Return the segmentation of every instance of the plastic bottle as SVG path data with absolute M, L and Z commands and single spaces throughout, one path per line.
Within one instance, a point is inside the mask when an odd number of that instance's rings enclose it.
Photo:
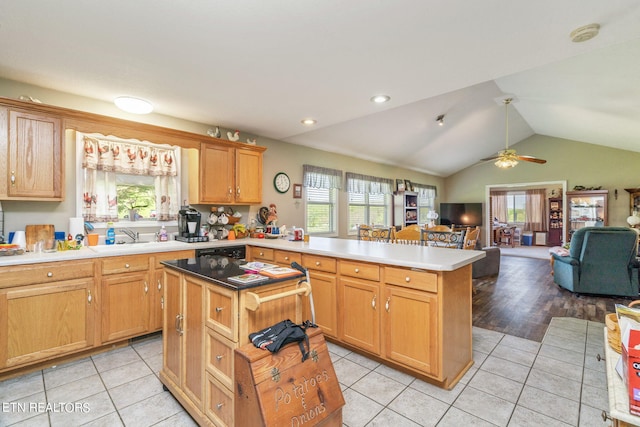
M 159 240 L 162 241 L 167 241 L 168 239 L 168 235 L 166 229 L 164 225 L 162 225 L 159 236 Z
M 112 221 L 107 224 L 108 226 L 106 234 L 105 243 L 105 244 L 110 245 L 116 244 L 115 243 L 115 232 Z

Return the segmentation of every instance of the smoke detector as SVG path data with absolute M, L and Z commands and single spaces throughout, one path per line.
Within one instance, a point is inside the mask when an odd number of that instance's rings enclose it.
M 592 24 L 586 25 L 578 28 L 574 30 L 570 33 L 570 37 L 572 41 L 577 43 L 586 41 L 591 39 L 598 35 L 600 27 L 599 24 L 594 23 Z

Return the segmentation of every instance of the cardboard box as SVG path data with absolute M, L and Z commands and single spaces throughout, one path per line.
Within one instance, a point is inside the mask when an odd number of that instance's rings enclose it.
M 631 414 L 640 415 L 640 330 L 632 329 L 628 328 L 624 333 L 622 339 L 622 355 L 621 360 L 622 364 L 621 369 L 623 377 L 624 383 L 627 388 L 629 400 L 629 410 Z

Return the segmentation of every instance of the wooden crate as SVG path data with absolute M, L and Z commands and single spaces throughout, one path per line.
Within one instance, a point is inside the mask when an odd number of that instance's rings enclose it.
M 323 334 L 319 328 L 311 328 L 307 329 L 311 355 L 303 363 L 301 352 L 298 343 L 289 344 L 275 354 L 248 344 L 235 350 L 235 425 L 239 427 L 298 425 L 335 426 L 342 427 L 342 408 L 345 402 L 331 361 Z

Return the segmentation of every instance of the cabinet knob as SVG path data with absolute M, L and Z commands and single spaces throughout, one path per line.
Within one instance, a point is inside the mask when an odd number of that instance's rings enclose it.
M 405 278 L 405 282 L 409 283 L 411 279 L 409 276 L 406 276 Z
M 53 272 L 47 272 L 47 277 L 53 277 Z
M 321 262 L 320 264 L 320 261 L 316 261 L 315 265 L 318 266 L 320 266 Z
M 221 408 L 225 405 L 222 403 L 218 403 L 216 406 L 216 407 L 218 410 L 223 409 Z
M 223 357 L 223 355 L 216 355 L 216 359 L 217 361 L 221 361 Z
M 288 261 L 290 259 L 288 258 L 290 257 L 286 256 L 284 257 L 285 261 Z
M 264 253 L 262 252 L 259 253 L 260 256 L 264 256 Z
M 126 263 L 125 263 L 124 267 L 126 268 L 130 268 L 130 264 Z
M 354 269 L 355 273 L 359 273 L 359 268 L 356 268 Z
M 219 313 L 225 308 L 221 307 L 216 307 L 215 310 L 218 314 Z

